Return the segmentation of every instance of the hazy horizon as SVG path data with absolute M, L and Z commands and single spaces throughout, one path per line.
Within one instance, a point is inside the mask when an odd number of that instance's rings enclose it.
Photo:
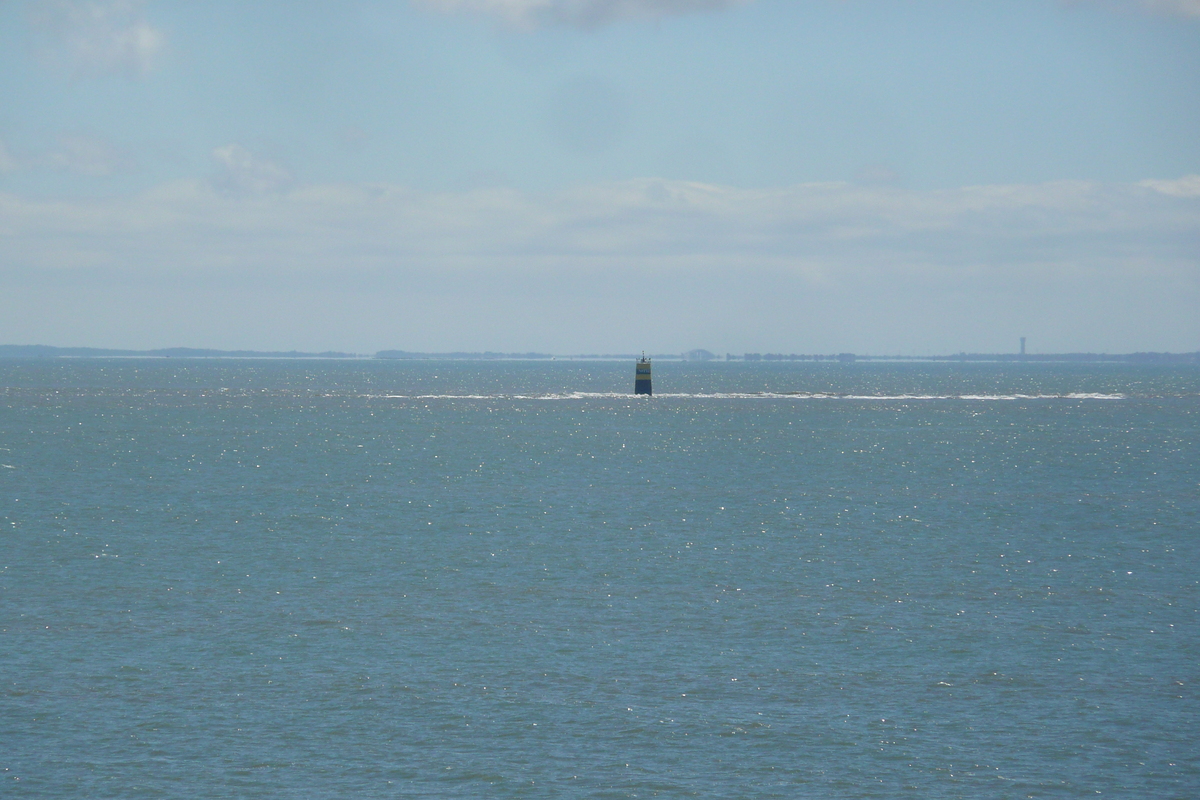
M 16 0 L 0 8 L 0 342 L 120 349 L 192 348 L 324 351 L 671 352 L 939 354 L 1015 352 L 1026 335 L 1030 352 L 1192 352 L 1200 349 L 1200 11 L 1194 0 L 1019 0 L 1001 5 L 891 0 L 419 0 L 341 4 L 184 4 L 152 0 Z
M 465 358 L 474 356 L 513 359 L 532 358 L 539 359 L 548 358 L 616 360 L 642 356 L 693 361 L 759 360 L 768 361 L 802 360 L 813 357 L 828 360 L 840 355 L 849 355 L 868 360 L 909 359 L 951 359 L 961 356 L 995 356 L 1007 358 L 1026 355 L 1033 359 L 1056 356 L 1092 355 L 1117 357 L 1137 355 L 1189 356 L 1200 351 L 1086 350 L 1054 352 L 1029 349 L 1023 354 L 1019 349 L 1007 351 L 975 351 L 957 350 L 911 354 L 865 351 L 855 352 L 842 349 L 803 352 L 772 350 L 736 352 L 725 349 L 718 351 L 701 348 L 691 348 L 677 352 L 634 352 L 620 353 L 612 349 L 589 352 L 572 352 L 561 350 L 500 351 L 483 348 L 474 348 L 461 350 L 423 351 L 389 347 L 369 352 L 343 351 L 327 348 L 304 350 L 297 348 L 275 349 L 253 348 L 203 348 L 186 345 L 159 346 L 144 348 L 116 348 L 101 346 L 62 346 L 41 344 L 0 343 L 0 357 L 18 357 L 6 353 L 8 349 L 29 350 L 43 348 L 65 351 L 62 357 L 70 357 L 71 351 L 94 351 L 99 354 L 112 353 L 128 354 L 132 357 L 165 353 L 185 357 L 229 357 L 245 354 L 249 357 L 306 358 L 394 358 L 451 356 Z M 198 355 L 212 352 L 219 356 Z M 707 352 L 707 356 L 695 355 L 699 352 Z M 400 353 L 405 356 L 387 356 Z

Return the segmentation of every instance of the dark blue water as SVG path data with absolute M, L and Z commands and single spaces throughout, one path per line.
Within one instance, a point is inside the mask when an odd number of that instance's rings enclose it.
M 1200 795 L 1197 683 L 1200 678 L 1200 370 L 1103 366 L 655 364 L 655 398 L 632 398 L 633 364 L 196 361 L 0 361 L 0 796 L 18 798 L 680 797 L 731 798 L 1188 798 Z

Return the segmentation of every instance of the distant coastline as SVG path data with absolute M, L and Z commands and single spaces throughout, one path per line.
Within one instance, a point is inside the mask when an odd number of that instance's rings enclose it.
M 987 353 L 963 353 L 947 355 L 899 356 L 880 356 L 845 353 L 833 355 L 758 354 L 750 353 L 739 356 L 729 353 L 724 360 L 760 361 L 769 362 L 792 361 L 829 361 L 848 362 L 871 361 L 894 362 L 987 362 L 1010 363 L 1127 363 L 1200 364 L 1200 352 L 1177 353 L 1165 352 L 1138 352 L 1123 354 L 1095 353 L 1051 353 L 1041 354 Z
M 35 345 L 0 345 L 0 359 L 116 358 L 241 359 L 343 359 L 427 360 L 630 360 L 638 358 L 641 354 L 586 354 L 560 355 L 534 352 L 510 353 L 488 351 L 474 352 L 418 352 L 386 349 L 369 355 L 334 351 L 315 352 L 291 351 L 226 350 L 181 347 L 141 350 Z M 656 354 L 652 358 L 665 361 L 712 362 L 817 362 L 852 363 L 868 361 L 887 362 L 1104 363 L 1177 364 L 1200 364 L 1200 352 L 1138 352 L 1122 354 L 1096 353 L 966 353 L 914 356 L 856 354 L 852 353 L 814 354 L 753 353 L 716 355 L 706 350 L 694 350 L 686 353 Z
M 0 345 L 0 358 L 212 358 L 264 358 L 283 359 L 306 358 L 332 358 L 351 359 L 364 357 L 357 354 L 330 351 L 318 353 L 286 351 L 221 350 L 179 347 L 148 350 L 135 350 L 80 347 L 58 347 L 42 345 Z

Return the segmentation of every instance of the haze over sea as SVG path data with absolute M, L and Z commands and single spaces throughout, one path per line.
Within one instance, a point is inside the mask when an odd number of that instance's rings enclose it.
M 111 360 L 0 360 L 0 796 L 15 798 L 703 797 L 708 798 L 1183 798 L 1200 796 L 1198 749 L 1200 501 L 1200 368 L 1112 365 L 655 363 L 655 398 L 632 397 L 633 363 Z

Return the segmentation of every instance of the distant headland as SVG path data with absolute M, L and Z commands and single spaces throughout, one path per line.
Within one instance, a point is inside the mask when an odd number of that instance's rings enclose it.
M 0 359 L 111 358 L 244 359 L 369 359 L 402 360 L 636 360 L 641 355 L 632 353 L 554 354 L 535 352 L 510 353 L 489 351 L 421 352 L 397 350 L 385 350 L 370 354 L 329 351 L 318 352 L 288 351 L 228 350 L 181 347 L 141 350 L 35 345 L 0 345 Z M 908 362 L 1091 363 L 1200 364 L 1200 352 L 1138 352 L 1121 354 L 1099 353 L 967 353 L 913 356 L 856 354 L 852 353 L 816 354 L 752 353 L 718 355 L 702 348 L 682 353 L 655 354 L 650 357 L 660 361 L 713 362 L 826 362 L 838 363 L 874 362 Z

